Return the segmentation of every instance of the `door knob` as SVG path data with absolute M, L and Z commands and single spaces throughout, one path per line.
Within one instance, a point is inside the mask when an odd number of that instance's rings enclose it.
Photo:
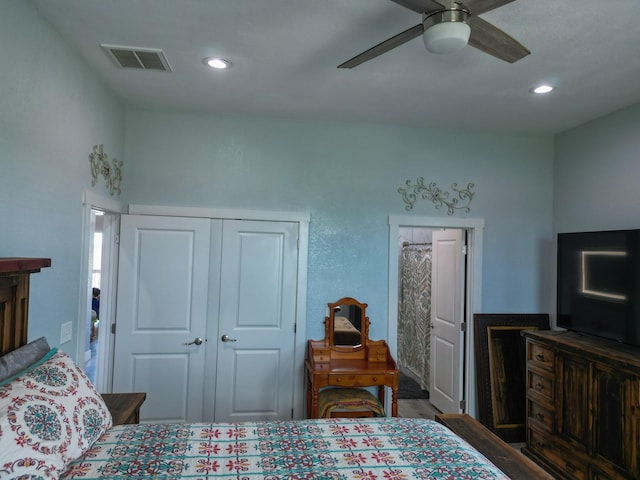
M 224 342 L 236 342 L 237 340 L 238 339 L 233 339 L 228 336 L 229 335 L 224 334 L 223 336 L 222 334 L 221 340 Z
M 196 345 L 200 345 L 203 343 L 203 339 L 199 337 L 197 337 L 191 342 L 184 343 L 184 345 L 191 345 L 195 344 Z

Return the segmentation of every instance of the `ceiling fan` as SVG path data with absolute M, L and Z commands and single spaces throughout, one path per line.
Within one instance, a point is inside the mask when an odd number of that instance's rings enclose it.
M 506 62 L 513 63 L 530 54 L 529 50 L 503 31 L 477 16 L 509 3 L 515 0 L 392 0 L 394 2 L 417 13 L 421 13 L 423 18 L 422 22 L 386 40 L 341 64 L 337 68 L 352 68 L 372 59 L 422 35 L 427 49 L 433 53 L 449 53 L 464 48 L 467 44 Z

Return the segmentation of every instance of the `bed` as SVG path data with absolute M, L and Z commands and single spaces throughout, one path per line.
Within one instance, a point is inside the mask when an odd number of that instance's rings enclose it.
M 26 343 L 26 314 L 14 305 L 17 290 L 15 276 L 39 270 L 6 273 L 0 260 L 0 340 L 3 350 L 0 360 L 0 372 L 4 377 L 0 382 L 0 478 L 43 479 L 170 479 L 363 479 L 464 479 L 551 478 L 467 416 L 453 416 L 479 431 L 469 435 L 470 443 L 440 423 L 424 419 L 392 418 L 292 420 L 268 422 L 113 425 L 111 415 L 101 397 L 83 372 L 65 352 L 49 348 L 45 338 Z M 479 451 L 488 444 L 485 438 L 498 443 L 487 451 L 491 461 Z M 496 464 L 505 471 L 520 472 L 507 475 Z

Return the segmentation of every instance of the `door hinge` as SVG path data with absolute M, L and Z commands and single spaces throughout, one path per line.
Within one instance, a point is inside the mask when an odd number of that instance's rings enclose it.
M 293 329 L 295 334 L 296 332 L 297 334 L 297 323 L 294 323 Z
M 468 249 L 467 250 L 467 245 L 465 244 L 466 245 L 462 245 L 462 255 L 467 255 Z
M 291 419 L 295 418 L 294 417 L 294 409 L 292 406 L 291 411 Z
M 460 327 L 462 332 L 466 332 L 467 330 L 467 324 L 466 322 L 462 322 L 460 325 Z
M 466 407 L 466 403 L 465 400 L 461 400 L 460 403 L 460 410 L 463 412 L 465 412 Z
M 116 234 L 114 240 L 115 244 L 118 245 L 120 244 L 120 234 Z
M 116 332 L 116 325 L 117 324 L 113 323 L 111 325 L 111 334 L 115 334 Z

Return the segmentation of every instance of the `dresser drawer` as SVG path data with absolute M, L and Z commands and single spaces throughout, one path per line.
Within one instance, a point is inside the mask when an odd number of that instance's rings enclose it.
M 371 346 L 367 348 L 368 354 L 368 361 L 373 363 L 380 362 L 386 362 L 388 353 L 386 345 L 381 345 L 377 346 Z
M 555 355 L 553 350 L 544 345 L 531 341 L 527 341 L 527 356 L 528 364 L 532 366 L 544 369 L 548 371 L 553 371 L 555 367 Z
M 575 452 L 570 450 L 566 445 L 560 444 L 551 437 L 539 432 L 534 429 L 527 428 L 527 447 L 537 454 L 542 456 L 547 462 L 551 464 L 567 478 L 574 480 L 587 480 L 589 477 L 589 469 L 588 462 Z
M 330 362 L 331 358 L 331 352 L 330 348 L 314 348 L 313 353 L 313 359 L 314 363 L 325 363 Z
M 544 406 L 528 398 L 527 403 L 527 408 L 528 420 L 537 423 L 538 427 L 542 428 L 547 431 L 551 432 L 554 430 L 555 422 L 555 411 Z
M 329 377 L 329 384 L 336 386 L 359 387 L 380 385 L 385 383 L 385 374 L 375 375 L 365 375 L 357 374 L 359 375 L 337 374 L 331 374 Z
M 551 403 L 553 403 L 554 379 L 537 373 L 528 369 L 527 374 L 527 384 L 528 394 L 535 398 L 536 396 Z

